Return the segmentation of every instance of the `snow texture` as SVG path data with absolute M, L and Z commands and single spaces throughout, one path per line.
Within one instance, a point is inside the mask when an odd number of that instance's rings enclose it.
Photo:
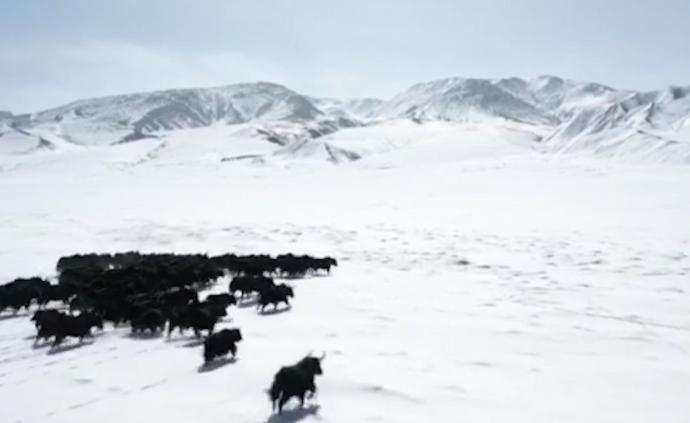
M 321 156 L 328 146 L 360 152 L 366 157 L 342 166 L 326 165 L 322 159 L 296 162 L 273 154 L 276 144 L 260 140 L 252 124 L 179 130 L 160 138 L 95 149 L 63 144 L 26 155 L 5 155 L 0 176 L 0 240 L 0 281 L 22 276 L 54 276 L 55 261 L 60 255 L 93 251 L 299 253 L 336 256 L 341 263 L 331 276 L 291 280 L 297 294 L 290 311 L 260 316 L 252 307 L 233 309 L 223 327 L 240 327 L 244 334 L 237 361 L 200 373 L 201 349 L 188 338 L 131 339 L 126 328 L 107 327 L 92 343 L 68 344 L 59 354 L 32 347 L 34 330 L 26 315 L 0 317 L 0 421 L 32 423 L 119 423 L 123 421 L 342 422 L 365 421 L 390 422 L 464 421 L 479 422 L 687 422 L 690 417 L 690 315 L 687 310 L 690 268 L 690 190 L 690 168 L 665 164 L 631 164 L 572 156 L 556 157 L 524 152 L 532 134 L 516 127 L 474 126 L 436 122 L 424 126 L 403 119 L 374 127 L 352 128 L 323 137 Z M 283 417 L 272 416 L 265 391 L 278 367 L 294 362 L 310 351 L 328 353 L 317 397 L 302 411 L 293 408 Z M 248 151 L 256 153 L 254 159 L 218 160 Z M 211 291 L 226 290 L 228 279 L 221 279 Z M 457 133 L 474 142 L 455 143 Z

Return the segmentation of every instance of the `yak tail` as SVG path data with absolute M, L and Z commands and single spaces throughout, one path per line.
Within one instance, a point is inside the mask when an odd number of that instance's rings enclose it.
M 278 400 L 280 396 L 281 391 L 279 387 L 276 379 L 273 383 L 271 387 L 267 392 L 272 402 L 274 402 Z

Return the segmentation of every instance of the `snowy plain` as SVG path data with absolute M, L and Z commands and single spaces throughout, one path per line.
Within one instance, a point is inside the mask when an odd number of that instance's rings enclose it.
M 392 144 L 378 138 L 354 147 L 371 128 L 346 130 L 326 139 L 334 146 L 368 150 L 364 159 L 336 166 L 323 160 L 284 160 L 278 155 L 262 160 L 220 161 L 225 156 L 268 153 L 270 145 L 245 140 L 241 125 L 221 131 L 205 129 L 178 131 L 167 137 L 104 148 L 69 148 L 35 154 L 0 155 L 0 281 L 35 275 L 52 277 L 60 255 L 93 251 L 299 253 L 335 256 L 340 264 L 330 276 L 291 280 L 297 294 L 291 311 L 260 316 L 253 308 L 232 308 L 227 326 L 239 326 L 244 334 L 236 362 L 201 373 L 201 349 L 186 338 L 130 339 L 127 328 L 108 328 L 91 343 L 53 355 L 48 348 L 32 348 L 34 330 L 28 317 L 0 317 L 0 422 L 274 422 L 657 422 L 690 422 L 690 188 L 690 168 L 682 165 L 626 162 L 585 156 L 541 154 L 520 131 L 464 127 L 455 138 L 434 125 L 418 137 L 432 140 L 423 146 L 401 136 L 414 129 L 387 129 Z M 265 390 L 279 366 L 294 362 L 310 351 L 327 353 L 317 396 L 307 408 L 273 417 Z M 222 278 L 212 290 L 224 291 L 229 281 Z

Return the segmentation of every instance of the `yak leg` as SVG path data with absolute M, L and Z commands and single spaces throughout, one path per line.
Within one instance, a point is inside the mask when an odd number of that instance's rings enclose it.
M 317 391 L 316 385 L 312 383 L 308 390 L 309 392 L 308 398 L 310 399 L 314 397 L 316 393 L 316 389 Z
M 284 404 L 288 401 L 290 397 L 287 394 L 286 396 L 283 392 L 279 401 L 278 408 L 278 413 L 282 413 L 282 411 Z
M 305 392 L 302 392 L 301 396 L 300 394 L 300 408 L 304 408 L 305 396 Z

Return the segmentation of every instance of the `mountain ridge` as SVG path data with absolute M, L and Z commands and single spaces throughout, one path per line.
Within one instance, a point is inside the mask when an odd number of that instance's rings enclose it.
M 547 135 L 542 137 L 546 152 L 591 152 L 607 155 L 626 155 L 627 151 L 664 150 L 664 157 L 690 162 L 690 87 L 672 86 L 656 91 L 619 90 L 602 84 L 565 79 L 550 74 L 532 78 L 495 78 L 489 79 L 453 77 L 418 83 L 387 100 L 372 98 L 320 98 L 301 94 L 283 85 L 264 81 L 233 84 L 204 88 L 180 88 L 83 99 L 39 112 L 16 116 L 8 112 L 0 113 L 3 134 L 19 131 L 25 136 L 33 134 L 39 138 L 58 137 L 73 144 L 98 146 L 137 141 L 180 129 L 246 124 L 268 127 L 274 139 L 283 139 L 278 122 L 294 124 L 302 128 L 289 130 L 302 135 L 300 141 L 308 141 L 343 129 L 399 119 L 409 119 L 419 123 L 441 121 L 463 124 L 486 122 L 491 125 L 513 122 Z

